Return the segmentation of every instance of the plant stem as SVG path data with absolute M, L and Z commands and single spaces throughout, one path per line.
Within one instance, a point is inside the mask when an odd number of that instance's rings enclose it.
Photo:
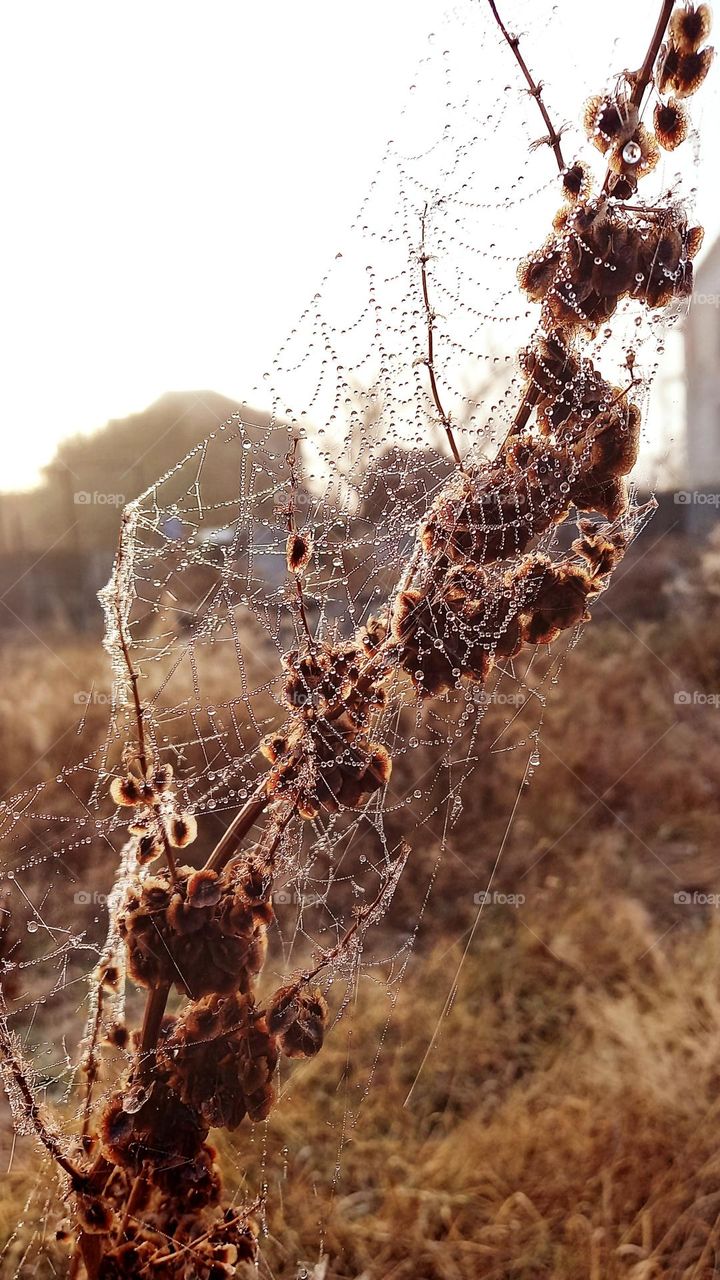
M 207 860 L 203 869 L 220 871 L 235 851 L 238 844 L 244 837 L 267 806 L 270 800 L 265 778 L 261 784 L 230 824 Z
M 139 1067 L 140 1076 L 145 1078 L 154 1064 L 155 1057 L 154 1053 L 170 990 L 170 983 L 164 983 L 151 989 L 148 995 L 146 1002 L 141 1033 L 141 1039 L 138 1051 Z
M 421 219 L 421 247 L 420 256 L 422 289 L 427 325 L 427 344 L 428 352 L 426 362 L 433 399 L 446 434 L 453 457 L 459 469 L 464 470 L 462 462 L 453 434 L 450 417 L 446 412 L 441 401 L 434 368 L 434 323 L 435 315 L 432 309 L 429 297 L 427 270 L 428 256 L 426 252 L 426 223 L 428 208 L 426 203 Z
M 559 171 L 562 173 L 566 167 L 561 148 L 561 134 L 555 130 L 542 97 L 542 83 L 535 81 L 519 49 L 519 37 L 510 35 L 499 14 L 494 0 L 488 0 L 492 12 L 505 40 L 513 53 L 527 83 L 530 94 L 536 101 L 544 122 L 548 131 L 548 139 L 543 139 L 551 148 L 555 156 Z
M 631 100 L 634 106 L 640 107 L 646 89 L 652 77 L 655 64 L 675 2 L 675 0 L 663 0 L 662 7 L 654 33 L 641 68 L 636 74 Z

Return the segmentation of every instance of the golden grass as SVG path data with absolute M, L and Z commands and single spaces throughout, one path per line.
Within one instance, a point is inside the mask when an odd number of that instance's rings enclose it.
M 261 1274 L 290 1279 L 328 1253 L 327 1280 L 587 1280 L 710 1280 L 720 1256 L 720 1168 L 717 1097 L 720 1080 L 720 915 L 713 907 L 677 907 L 672 897 L 680 889 L 720 892 L 716 768 L 720 713 L 713 707 L 676 707 L 676 688 L 720 691 L 716 598 L 709 596 L 647 622 L 593 624 L 569 659 L 542 736 L 543 766 L 522 800 L 500 869 L 496 887 L 526 896 L 521 908 L 488 904 L 460 973 L 457 995 L 421 1071 L 476 911 L 472 894 L 484 886 L 516 791 L 519 759 L 499 755 L 468 789 L 465 815 L 442 866 L 413 958 L 398 989 L 367 977 L 317 1060 L 284 1071 L 281 1100 L 265 1129 L 242 1129 L 221 1144 L 229 1183 L 245 1167 L 239 1194 L 268 1183 L 268 1238 L 263 1241 Z M 25 768 L 55 771 L 67 744 L 60 743 L 43 763 L 31 759 L 66 721 L 71 678 L 38 674 L 38 654 L 6 652 L 3 661 L 17 680 L 3 710 L 6 786 Z M 24 1224 L 0 1267 L 10 1277 L 30 1244 L 23 1277 L 63 1274 L 56 1251 L 43 1252 L 33 1231 L 53 1232 L 59 1203 L 42 1223 L 44 1198 L 53 1183 L 28 1139 L 22 1139 L 0 1194 L 0 1231 L 6 1240 L 21 1217 Z M 416 916 L 436 850 L 432 838 L 416 842 L 401 894 L 375 953 L 387 953 Z M 25 1212 L 21 1205 L 37 1178 L 41 1189 Z M 32 715 L 12 718 L 15 696 Z M 87 673 L 89 656 L 78 651 L 77 661 Z

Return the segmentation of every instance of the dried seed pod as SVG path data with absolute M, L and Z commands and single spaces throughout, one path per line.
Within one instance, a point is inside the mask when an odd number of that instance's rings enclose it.
M 291 532 L 288 536 L 286 544 L 286 558 L 288 571 L 292 573 L 299 573 L 305 568 L 311 559 L 313 548 L 312 536 L 306 531 L 301 532 Z
M 78 1221 L 84 1233 L 90 1235 L 100 1234 L 105 1235 L 111 1232 L 114 1222 L 114 1215 L 110 1207 L 101 1198 L 82 1195 L 78 1195 L 75 1202 Z
M 712 20 L 710 5 L 703 3 L 696 5 L 690 3 L 679 6 L 672 13 L 669 24 L 669 34 L 673 43 L 682 54 L 695 52 L 707 38 L 711 30 Z
M 115 804 L 120 806 L 133 807 L 139 804 L 146 803 L 149 796 L 147 785 L 141 782 L 131 774 L 124 777 L 116 777 L 112 779 L 110 787 L 110 795 Z
M 708 46 L 698 51 L 681 55 L 674 78 L 674 88 L 677 97 L 683 98 L 693 95 L 703 83 L 708 73 L 713 60 L 715 51 L 712 47 Z
M 688 133 L 689 121 L 687 113 L 680 103 L 672 98 L 667 102 L 659 101 L 655 104 L 653 119 L 655 134 L 660 145 L 667 151 L 674 151 L 686 138 Z
M 689 229 L 686 236 L 686 251 L 689 259 L 694 259 L 702 246 L 704 238 L 704 228 L 701 226 L 694 226 Z
M 630 136 L 615 143 L 609 151 L 608 161 L 611 169 L 617 174 L 635 181 L 647 175 L 657 166 L 660 154 L 655 137 L 640 123 Z
M 571 490 L 572 500 L 580 510 L 599 513 L 609 520 L 615 520 L 628 510 L 628 495 L 627 482 L 620 477 L 595 484 L 590 478 L 578 477 Z
M 526 641 L 531 644 L 548 643 L 555 639 L 559 632 L 577 625 L 588 617 L 586 606 L 587 598 L 593 587 L 592 579 L 583 569 L 568 563 L 553 565 L 543 561 L 539 558 L 532 558 L 515 577 L 519 583 L 525 575 L 531 582 L 539 577 L 537 585 L 532 592 L 532 600 L 528 607 L 524 630 Z
M 708 72 L 714 56 L 714 49 L 710 46 L 690 52 L 682 52 L 676 44 L 671 41 L 663 47 L 658 61 L 657 84 L 659 93 L 664 96 L 671 91 L 679 98 L 690 96 L 700 87 Z
M 278 1061 L 278 1045 L 264 1016 L 257 1011 L 251 996 L 234 993 L 225 997 L 212 996 L 191 1006 L 179 1020 L 161 1048 L 158 1061 L 181 1100 L 196 1112 L 208 1127 L 236 1128 L 247 1114 L 253 1121 L 266 1118 L 275 1096 L 272 1081 Z
M 542 301 L 554 284 L 561 260 L 561 249 L 555 237 L 549 237 L 541 249 L 523 259 L 518 267 L 517 276 L 520 285 L 531 301 Z
M 639 452 L 641 416 L 639 408 L 635 405 L 630 405 L 624 421 L 620 422 L 617 417 L 609 416 L 605 422 L 598 425 L 593 434 L 590 456 L 590 467 L 593 477 L 609 478 L 628 475 L 636 464 Z
M 638 110 L 630 100 L 620 95 L 613 97 L 598 95 L 590 99 L 586 105 L 584 116 L 584 126 L 589 139 L 604 154 L 612 145 L 621 145 L 633 136 L 638 124 Z
M 197 823 L 194 815 L 187 813 L 176 813 L 171 816 L 167 823 L 167 834 L 169 842 L 173 847 L 183 848 L 194 842 L 197 836 Z
M 146 830 L 137 838 L 137 858 L 139 865 L 146 865 L 157 858 L 164 853 L 164 846 L 162 840 L 155 830 L 151 831 Z
M 164 1167 L 196 1159 L 208 1133 L 196 1113 L 184 1103 L 157 1073 L 149 1087 L 133 1094 L 114 1093 L 106 1104 L 101 1121 L 101 1132 L 104 1156 L 113 1163 L 136 1173 L 146 1161 L 153 1167 Z
M 627 545 L 627 537 L 618 531 L 613 531 L 609 537 L 605 532 L 583 522 L 581 526 L 582 536 L 572 543 L 572 550 L 587 561 L 594 577 L 602 578 L 609 574 L 623 558 Z
M 322 1047 L 328 1015 L 327 1003 L 318 988 L 299 990 L 295 988 L 281 988 L 275 994 L 268 1005 L 268 1025 L 276 1029 L 282 1053 L 291 1058 L 307 1058 L 315 1055 Z
M 570 203 L 587 199 L 592 186 L 592 175 L 587 165 L 580 161 L 576 161 L 561 173 L 561 181 L 563 196 Z
M 188 905 L 193 908 L 214 907 L 220 901 L 222 894 L 222 886 L 219 875 L 214 871 L 207 869 L 200 869 L 188 878 L 186 896 Z

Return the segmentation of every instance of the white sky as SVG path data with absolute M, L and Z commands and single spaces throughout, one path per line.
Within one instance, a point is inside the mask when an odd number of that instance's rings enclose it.
M 367 188 L 438 15 L 439 0 L 363 0 L 363 4 L 289 0 L 249 5 L 238 0 L 127 0 L 122 4 L 40 1 L 4 6 L 0 15 L 0 110 L 4 123 L 1 153 L 5 195 L 0 211 L 2 266 L 0 282 L 0 426 L 5 444 L 1 489 L 32 485 L 61 438 L 141 409 L 168 389 L 210 389 L 245 399 L 318 283 Z M 657 0 L 626 0 L 607 0 L 602 20 L 617 22 L 617 39 L 631 60 L 643 48 L 658 6 Z M 717 162 L 701 167 L 699 207 L 713 235 L 719 231 Z M 720 120 L 718 74 L 694 103 L 694 119 L 717 139 Z M 505 0 L 505 18 L 511 26 L 514 0 Z

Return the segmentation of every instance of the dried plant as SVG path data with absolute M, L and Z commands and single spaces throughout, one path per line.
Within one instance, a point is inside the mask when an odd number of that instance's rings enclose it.
M 399 686 L 420 702 L 438 698 L 470 682 L 480 687 L 527 649 L 550 644 L 585 621 L 645 514 L 630 503 L 627 479 L 638 454 L 641 420 L 635 352 L 627 349 L 617 381 L 607 380 L 583 349 L 624 300 L 659 313 L 688 298 L 702 233 L 672 194 L 651 205 L 638 202 L 638 185 L 658 162 L 659 148 L 677 148 L 689 129 L 683 100 L 698 88 L 710 65 L 708 8 L 665 1 L 642 66 L 588 103 L 584 114 L 589 141 L 606 157 L 607 173 L 599 190 L 581 159 L 565 165 L 560 137 L 523 55 L 490 0 L 490 8 L 541 112 L 560 175 L 562 202 L 547 238 L 519 266 L 519 287 L 541 310 L 536 334 L 518 356 L 524 384 L 511 429 L 492 459 L 463 458 L 436 369 L 436 325 L 427 234 L 430 205 L 421 213 L 417 259 L 427 338 L 426 367 L 432 400 L 455 466 L 422 519 L 405 570 L 384 604 L 347 639 L 329 640 L 318 635 L 304 585 L 314 556 L 313 532 L 297 520 L 296 437 L 290 447 L 286 558 L 297 614 L 297 645 L 283 654 L 285 723 L 260 744 L 269 768 L 199 868 L 184 862 L 199 833 L 196 817 L 182 804 L 172 767 L 159 759 L 148 727 L 125 616 L 117 604 L 130 571 L 130 523 L 123 525 L 108 601 L 115 601 L 115 648 L 136 721 L 111 791 L 112 800 L 131 814 L 105 954 L 96 972 L 94 1012 L 85 1051 L 83 1129 L 69 1152 L 36 1104 L 32 1077 L 12 1033 L 2 1024 L 6 1082 L 19 1123 L 38 1137 L 68 1183 L 72 1274 L 98 1280 L 143 1277 L 219 1280 L 256 1263 L 258 1244 L 254 1215 L 226 1202 L 210 1132 L 264 1119 L 274 1106 L 278 1060 L 308 1058 L 321 1051 L 330 1016 L 319 975 L 349 965 L 389 902 L 410 851 L 403 841 L 373 901 L 359 909 L 340 940 L 262 999 L 259 994 L 279 865 L 299 831 L 321 814 L 361 809 L 390 782 L 394 756 L 377 733 L 390 692 Z M 147 993 L 142 1026 L 130 1030 L 120 1015 L 112 1024 L 110 1043 L 128 1053 L 128 1067 L 103 1102 L 98 1124 L 91 1105 L 104 1054 L 101 1031 L 126 979 Z M 543 540 L 574 519 L 579 512 L 578 536 L 553 560 Z M 653 129 L 640 118 L 654 85 Z M 177 1011 L 166 1013 L 173 992 Z

